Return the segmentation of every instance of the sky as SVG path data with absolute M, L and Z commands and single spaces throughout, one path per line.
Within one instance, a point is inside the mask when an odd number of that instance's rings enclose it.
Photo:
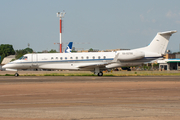
M 172 35 L 167 49 L 172 50 L 170 51 L 175 52 L 180 51 L 180 4 L 180 0 L 0 0 L 0 44 L 12 44 L 15 50 L 23 49 L 27 48 L 29 43 L 31 48 L 36 52 L 54 49 L 59 51 L 59 45 L 53 43 L 59 43 L 59 19 L 56 14 L 57 12 L 61 12 L 65 11 L 66 13 L 63 19 L 62 37 L 63 47 L 65 48 L 68 42 L 74 42 L 73 47 L 86 50 L 91 48 L 96 49 L 102 50 L 111 49 L 132 49 L 146 46 L 150 43 L 157 33 L 157 32 L 161 32 L 173 30 L 177 30 L 178 32 Z

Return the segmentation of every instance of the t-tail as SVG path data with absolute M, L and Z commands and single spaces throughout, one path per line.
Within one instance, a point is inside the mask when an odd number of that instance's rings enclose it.
M 150 44 L 146 47 L 140 48 L 135 50 L 140 50 L 146 52 L 158 53 L 159 54 L 164 55 L 169 41 L 169 39 L 172 34 L 178 32 L 176 31 L 168 31 L 164 32 L 161 32 L 157 33 L 157 34 Z
M 73 42 L 69 42 L 69 43 L 65 50 L 65 53 L 71 53 L 72 49 Z

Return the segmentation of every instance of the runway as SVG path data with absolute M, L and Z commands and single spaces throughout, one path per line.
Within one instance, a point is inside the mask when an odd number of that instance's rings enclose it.
M 180 118 L 180 76 L 167 76 L 163 77 L 159 76 L 151 77 L 96 77 L 98 76 L 90 77 L 32 77 L 34 76 L 26 77 L 16 77 L 0 76 L 0 119 L 3 120 L 64 120 L 130 120 L 153 120 L 170 120 L 168 119 L 179 120 Z
M 86 77 L 82 76 L 78 77 L 80 76 L 22 76 L 18 77 L 10 76 L 0 76 L 0 83 L 11 83 L 9 82 L 15 83 L 22 82 L 20 83 L 29 82 L 36 82 L 34 83 L 41 82 L 74 82 L 105 82 L 109 81 L 111 82 L 116 81 L 120 82 L 124 81 L 128 82 L 135 81 L 175 81 L 179 82 L 180 80 L 180 76 L 147 76 L 149 77 L 143 76 L 138 76 L 130 77 L 132 76 L 124 77 L 118 77 L 112 76 L 114 77 L 110 77 L 88 76 Z

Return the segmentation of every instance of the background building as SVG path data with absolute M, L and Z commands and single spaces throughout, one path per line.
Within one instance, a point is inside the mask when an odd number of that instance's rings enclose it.
M 4 65 L 8 63 L 14 59 L 15 59 L 15 55 L 11 55 L 6 57 L 5 57 L 2 62 L 1 64 Z
M 159 66 L 159 70 L 180 70 L 180 54 L 179 53 L 175 53 L 173 54 L 167 54 L 165 55 L 165 59 L 163 60 L 158 60 Z

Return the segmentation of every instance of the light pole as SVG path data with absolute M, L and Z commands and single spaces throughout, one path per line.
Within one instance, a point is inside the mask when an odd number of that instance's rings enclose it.
M 60 19 L 60 53 L 62 53 L 62 38 L 61 37 L 62 37 L 61 33 L 62 35 L 62 17 L 64 17 L 65 13 L 66 12 L 58 12 L 57 15 L 57 17 L 61 18 Z

